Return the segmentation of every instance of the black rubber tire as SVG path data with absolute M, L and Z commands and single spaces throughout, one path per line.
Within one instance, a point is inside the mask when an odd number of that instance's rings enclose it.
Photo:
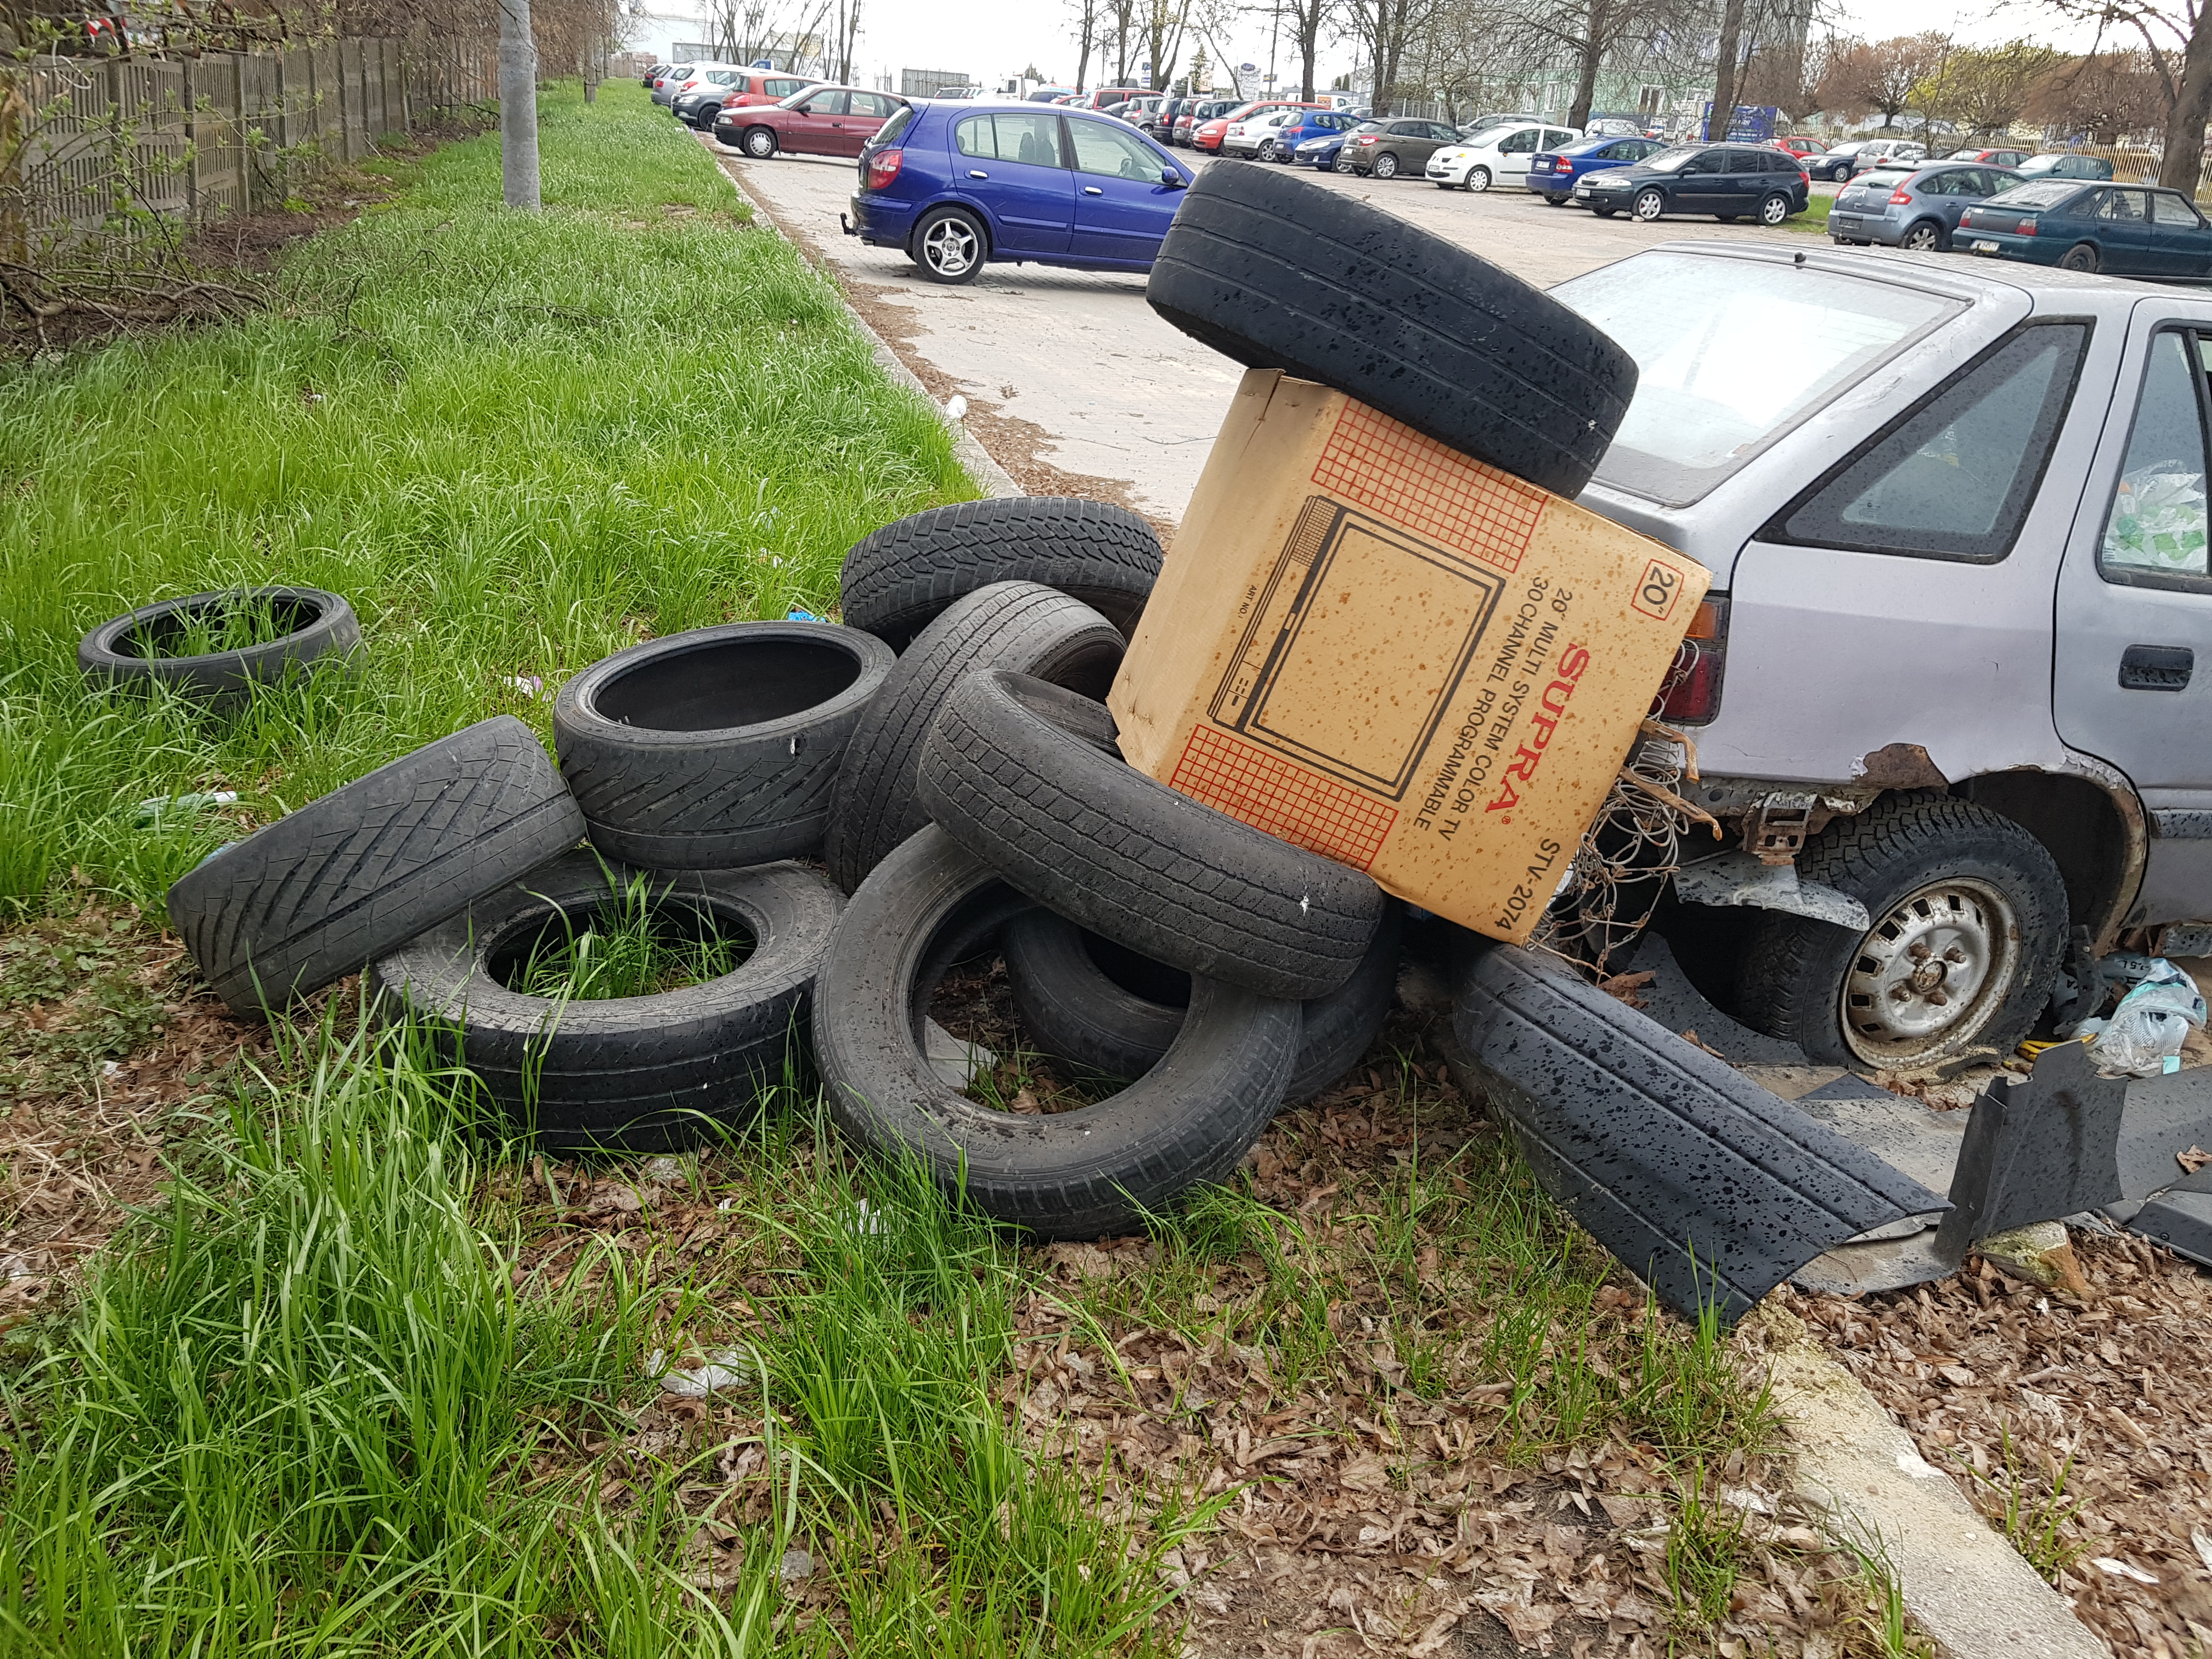
M 912 234 L 908 252 L 919 275 L 927 281 L 943 285 L 964 285 L 976 279 L 991 258 L 989 228 L 975 214 L 963 208 L 940 207 L 925 214 Z M 940 227 L 957 227 L 956 234 L 964 235 L 972 245 L 972 254 L 964 264 L 951 269 L 930 252 L 931 237 Z
M 819 874 L 795 863 L 652 877 L 656 907 L 677 906 L 744 927 L 756 945 L 736 971 L 713 980 L 644 997 L 561 1002 L 507 989 L 504 968 L 564 916 L 573 923 L 605 903 L 637 873 L 582 851 L 560 859 L 479 902 L 373 964 L 370 985 L 386 1018 L 421 1018 L 443 1063 L 469 1067 L 488 1098 L 540 1145 L 566 1150 L 598 1147 L 653 1152 L 710 1139 L 709 1120 L 728 1121 L 751 1109 L 763 1089 L 796 1075 L 814 981 L 843 906 L 842 896 Z
M 1156 312 L 1179 328 L 1250 368 L 1275 368 L 1334 387 L 1448 446 L 1545 489 L 1571 497 L 1587 483 L 1626 411 L 1637 382 L 1637 364 L 1626 350 L 1565 306 L 1485 259 L 1356 198 L 1272 172 L 1204 173 L 1185 194 L 1148 279 L 1147 297 Z
M 740 137 L 739 147 L 744 155 L 754 160 L 770 159 L 777 154 L 779 146 L 774 130 L 765 126 L 755 125 L 745 129 Z
M 871 634 L 828 623 L 763 622 L 707 628 L 637 645 L 578 673 L 563 684 L 554 705 L 554 731 L 562 770 L 583 812 L 593 845 L 610 858 L 655 871 L 732 868 L 816 853 L 825 833 L 838 767 L 848 739 L 896 660 L 890 649 Z
M 141 688 L 157 683 L 186 694 L 227 702 L 246 699 L 256 686 L 279 684 L 298 670 L 351 660 L 362 646 L 359 623 L 349 602 L 336 593 L 307 588 L 271 586 L 211 592 L 155 603 L 109 621 L 85 635 L 77 652 L 79 668 L 87 678 L 106 686 Z M 247 603 L 265 603 L 295 625 L 284 636 L 244 649 L 185 657 L 149 657 L 135 654 L 130 647 L 137 640 L 157 645 L 162 635 L 179 633 L 188 616 Z
M 1775 192 L 1762 199 L 1757 216 L 1761 224 L 1771 227 L 1779 227 L 1792 215 L 1790 197 L 1779 192 Z
M 169 888 L 167 913 L 210 987 L 234 1012 L 251 1015 L 277 1009 L 357 969 L 576 845 L 586 831 L 582 816 L 537 738 L 516 718 L 499 715 L 425 746 L 312 802 L 199 864 Z
M 2090 243 L 2082 243 L 2067 251 L 2057 263 L 2059 269 L 2095 273 L 2100 267 L 2100 258 L 2097 248 Z
M 2064 882 L 2050 853 L 2022 826 L 1982 806 L 1939 793 L 1917 793 L 1888 797 L 1858 815 L 1838 818 L 1808 842 L 1796 862 L 1801 878 L 1835 888 L 1864 902 L 1878 927 L 1895 906 L 1934 880 L 1976 878 L 1997 889 L 2014 908 L 2019 933 L 2012 988 L 1995 1001 L 1977 1028 L 1961 1028 L 1942 1053 L 1984 1044 L 2008 1054 L 2033 1028 L 2047 1000 L 2063 949 L 2069 914 Z M 1737 988 L 1738 1018 L 1756 1029 L 1797 1042 L 1814 1061 L 1870 1070 L 1884 1063 L 1855 1053 L 1843 1030 L 1842 997 L 1863 936 L 1848 928 L 1780 913 L 1761 911 L 1744 955 Z
M 916 794 L 921 746 L 943 700 L 964 675 L 988 668 L 1004 668 L 1040 678 L 1103 702 L 1121 659 L 1125 641 L 1115 626 L 1092 608 L 1052 588 L 1030 582 L 995 583 L 960 598 L 928 625 L 901 656 L 855 728 L 840 767 L 823 856 L 832 878 L 848 894 L 888 854 L 930 821 Z
M 849 902 L 817 985 L 812 1024 L 816 1062 L 833 1119 L 868 1149 L 894 1158 L 921 1156 L 945 1190 L 961 1192 L 986 1214 L 1050 1238 L 1083 1239 L 1131 1231 L 1196 1184 L 1224 1177 L 1249 1149 L 1278 1108 L 1299 1045 L 1299 1006 L 1207 980 L 1196 981 L 1184 1027 L 1163 1061 L 1127 1089 L 1089 1107 L 1048 1115 L 1018 1115 L 975 1104 L 938 1079 L 921 1055 L 916 1037 L 929 995 L 948 964 L 970 957 L 1028 902 L 934 826 L 915 836 L 879 866 Z
M 1012 1000 L 1030 1034 L 1048 1053 L 1087 1072 L 1118 1078 L 1139 1077 L 1164 1055 L 1182 1027 L 1190 994 L 1191 978 L 1176 969 L 1140 958 L 1039 906 L 1007 922 L 1000 938 Z M 1392 902 L 1358 968 L 1338 991 L 1304 1004 L 1300 1051 L 1285 1094 L 1285 1104 L 1297 1105 L 1325 1091 L 1360 1060 L 1378 1034 L 1395 998 L 1401 953 L 1402 907 Z
M 1164 552 L 1148 522 L 1126 508 L 1077 498 L 1030 496 L 988 499 L 927 510 L 884 526 L 853 546 L 845 556 L 840 578 L 841 613 L 847 625 L 866 630 L 901 650 L 955 599 L 991 583 L 1023 580 L 1057 589 L 1091 606 L 1130 636 L 1158 578 Z
M 922 750 L 920 798 L 935 822 L 1031 899 L 1146 957 L 1269 995 L 1304 1001 L 1336 991 L 1359 965 L 1382 920 L 1385 897 L 1367 875 L 1287 843 L 1168 788 L 1102 750 L 1090 733 L 1103 709 L 1071 692 L 1021 676 L 994 671 L 966 677 L 946 698 Z
M 1372 176 L 1379 179 L 1389 179 L 1398 176 L 1399 164 L 1396 156 L 1386 153 L 1377 158 L 1371 170 Z

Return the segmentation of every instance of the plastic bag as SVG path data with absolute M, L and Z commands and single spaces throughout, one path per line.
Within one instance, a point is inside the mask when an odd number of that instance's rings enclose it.
M 2203 1029 L 2207 1018 L 2206 1002 L 2192 979 L 2164 958 L 2154 959 L 2148 975 L 2124 997 L 2109 1021 L 2084 1021 L 2078 1030 L 2093 1034 L 2087 1049 L 2092 1061 L 2105 1073 L 2146 1077 L 2176 1069 L 2188 1028 Z
M 2163 461 L 2124 476 L 2104 538 L 2103 562 L 2144 570 L 2203 575 L 2207 570 L 2208 514 L 2204 477 L 2176 461 Z

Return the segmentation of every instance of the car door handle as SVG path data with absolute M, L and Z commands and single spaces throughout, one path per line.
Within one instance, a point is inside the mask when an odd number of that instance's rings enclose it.
M 2188 685 L 2193 669 L 2193 651 L 2191 647 L 2136 644 L 2124 649 L 2118 671 L 2118 684 L 2124 689 L 2179 692 Z
M 987 179 L 989 176 L 986 171 L 981 170 L 970 169 L 968 173 L 969 177 L 975 179 Z
M 1102 187 L 1093 186 L 1085 186 L 1083 190 L 1083 193 L 1089 196 L 1100 196 L 1103 194 Z

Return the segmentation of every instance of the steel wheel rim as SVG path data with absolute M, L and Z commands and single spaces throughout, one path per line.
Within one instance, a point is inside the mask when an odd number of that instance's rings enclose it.
M 923 242 L 925 257 L 934 271 L 947 276 L 964 275 L 975 264 L 977 240 L 972 229 L 957 219 L 949 218 L 939 221 L 924 232 Z
M 747 137 L 743 146 L 747 154 L 757 159 L 763 158 L 772 151 L 773 141 L 764 134 L 757 131 Z
M 1663 211 L 1663 198 L 1656 191 L 1648 191 L 1638 197 L 1633 205 L 1633 211 L 1638 218 L 1648 221 L 1656 220 Z
M 1893 1066 L 1915 1063 L 1961 1048 L 1985 1027 L 2009 994 L 2020 959 L 2020 927 L 2009 898 L 1990 884 L 1972 878 L 1951 878 L 1921 887 L 1884 914 L 1855 948 L 1842 988 L 1839 1011 L 1844 1042 L 1862 1061 Z

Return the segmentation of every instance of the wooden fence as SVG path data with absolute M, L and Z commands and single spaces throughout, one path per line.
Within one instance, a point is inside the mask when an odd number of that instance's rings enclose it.
M 380 138 L 443 119 L 449 112 L 495 97 L 496 57 L 483 46 L 433 41 L 340 38 L 273 52 L 207 54 L 179 58 L 129 58 L 40 60 L 20 75 L 23 121 L 8 191 L 32 241 L 49 243 L 128 231 L 146 215 L 187 222 L 276 204 L 305 173 L 368 155 Z

